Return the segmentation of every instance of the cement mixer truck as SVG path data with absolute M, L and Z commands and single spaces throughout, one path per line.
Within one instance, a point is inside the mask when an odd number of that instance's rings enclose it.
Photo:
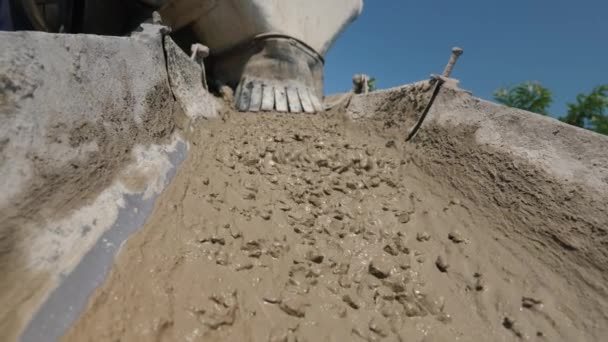
M 85 33 L 108 35 L 126 35 L 137 29 L 138 25 L 152 16 L 153 11 L 159 11 L 164 25 L 172 28 L 172 37 L 184 50 L 189 51 L 191 44 L 201 43 L 209 48 L 209 55 L 204 62 L 211 88 L 216 90 L 226 86 L 235 91 L 234 101 L 237 109 L 243 111 L 315 112 L 322 111 L 324 56 L 337 37 L 362 11 L 362 0 L 311 1 L 307 0 L 286 1 L 272 0 L 131 0 L 127 1 L 75 0 L 13 0 L 9 1 L 14 29 L 32 29 L 50 32 Z

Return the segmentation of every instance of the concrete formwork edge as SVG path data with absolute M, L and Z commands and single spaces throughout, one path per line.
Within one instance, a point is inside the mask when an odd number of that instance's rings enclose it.
M 186 154 L 187 144 L 180 135 L 179 128 L 188 128 L 195 118 L 215 117 L 219 104 L 202 88 L 200 74 L 183 75 L 199 67 L 166 36 L 162 26 L 144 24 L 132 37 L 113 37 L 22 32 L 0 33 L 0 195 L 0 302 L 0 327 L 4 340 L 15 340 L 27 328 L 21 337 L 23 341 L 53 340 L 59 337 L 86 303 L 89 294 L 104 278 L 122 242 L 143 223 L 153 208 L 155 198 L 167 184 Z

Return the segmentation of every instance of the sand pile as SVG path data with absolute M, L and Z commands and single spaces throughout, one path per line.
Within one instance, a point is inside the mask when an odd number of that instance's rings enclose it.
M 463 196 L 454 187 L 424 172 L 426 154 L 412 146 L 404 146 L 402 133 L 388 131 L 384 121 L 348 123 L 339 112 L 313 116 L 303 115 L 227 113 L 221 120 L 203 123 L 190 138 L 191 150 L 188 159 L 160 199 L 146 226 L 126 243 L 106 283 L 96 292 L 87 310 L 66 336 L 66 341 L 506 341 L 521 339 L 545 341 L 598 341 L 607 323 L 599 308 L 581 299 L 581 290 L 549 268 L 529 250 L 510 240 L 505 232 L 511 229 L 500 208 L 482 207 Z

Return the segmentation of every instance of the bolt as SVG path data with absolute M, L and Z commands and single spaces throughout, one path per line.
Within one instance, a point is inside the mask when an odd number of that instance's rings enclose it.
M 158 25 L 163 25 L 162 17 L 161 16 L 159 12 L 155 11 L 152 14 L 152 23 Z
M 208 57 L 210 53 L 209 48 L 204 45 L 199 43 L 191 44 L 191 51 L 192 53 L 190 58 L 198 64 L 200 65 L 202 73 L 201 74 L 203 86 L 206 89 L 208 89 L 206 78 L 206 74 L 204 62 L 204 58 Z
M 458 59 L 463 53 L 463 49 L 462 49 L 458 47 L 454 47 L 452 50 L 452 53 L 449 61 L 445 68 L 443 73 L 442 76 L 448 78 L 449 78 L 456 63 Z
M 369 89 L 369 76 L 364 74 L 355 74 L 352 79 L 353 83 L 353 90 L 355 94 L 367 93 Z
M 196 43 L 191 45 L 191 59 L 195 61 L 199 62 L 203 59 L 209 56 L 209 49 L 208 47 L 204 45 L 199 43 Z

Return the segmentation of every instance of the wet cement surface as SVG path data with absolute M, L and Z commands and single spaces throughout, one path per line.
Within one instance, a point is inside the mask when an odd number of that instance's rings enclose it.
M 204 123 L 191 138 L 192 151 L 168 189 L 163 193 L 145 227 L 126 242 L 107 280 L 93 295 L 86 310 L 63 339 L 67 341 L 499 341 L 525 340 L 542 341 L 595 341 L 606 332 L 606 318 L 596 313 L 603 308 L 584 300 L 584 291 L 545 265 L 537 255 L 541 253 L 564 253 L 549 246 L 543 251 L 525 248 L 508 237 L 519 229 L 501 208 L 478 205 L 465 197 L 451 184 L 431 176 L 423 169 L 429 153 L 403 144 L 403 135 L 379 134 L 385 126 L 381 121 L 349 123 L 338 112 L 315 116 L 301 115 L 228 113 L 219 120 Z M 450 164 L 443 167 L 449 175 Z

